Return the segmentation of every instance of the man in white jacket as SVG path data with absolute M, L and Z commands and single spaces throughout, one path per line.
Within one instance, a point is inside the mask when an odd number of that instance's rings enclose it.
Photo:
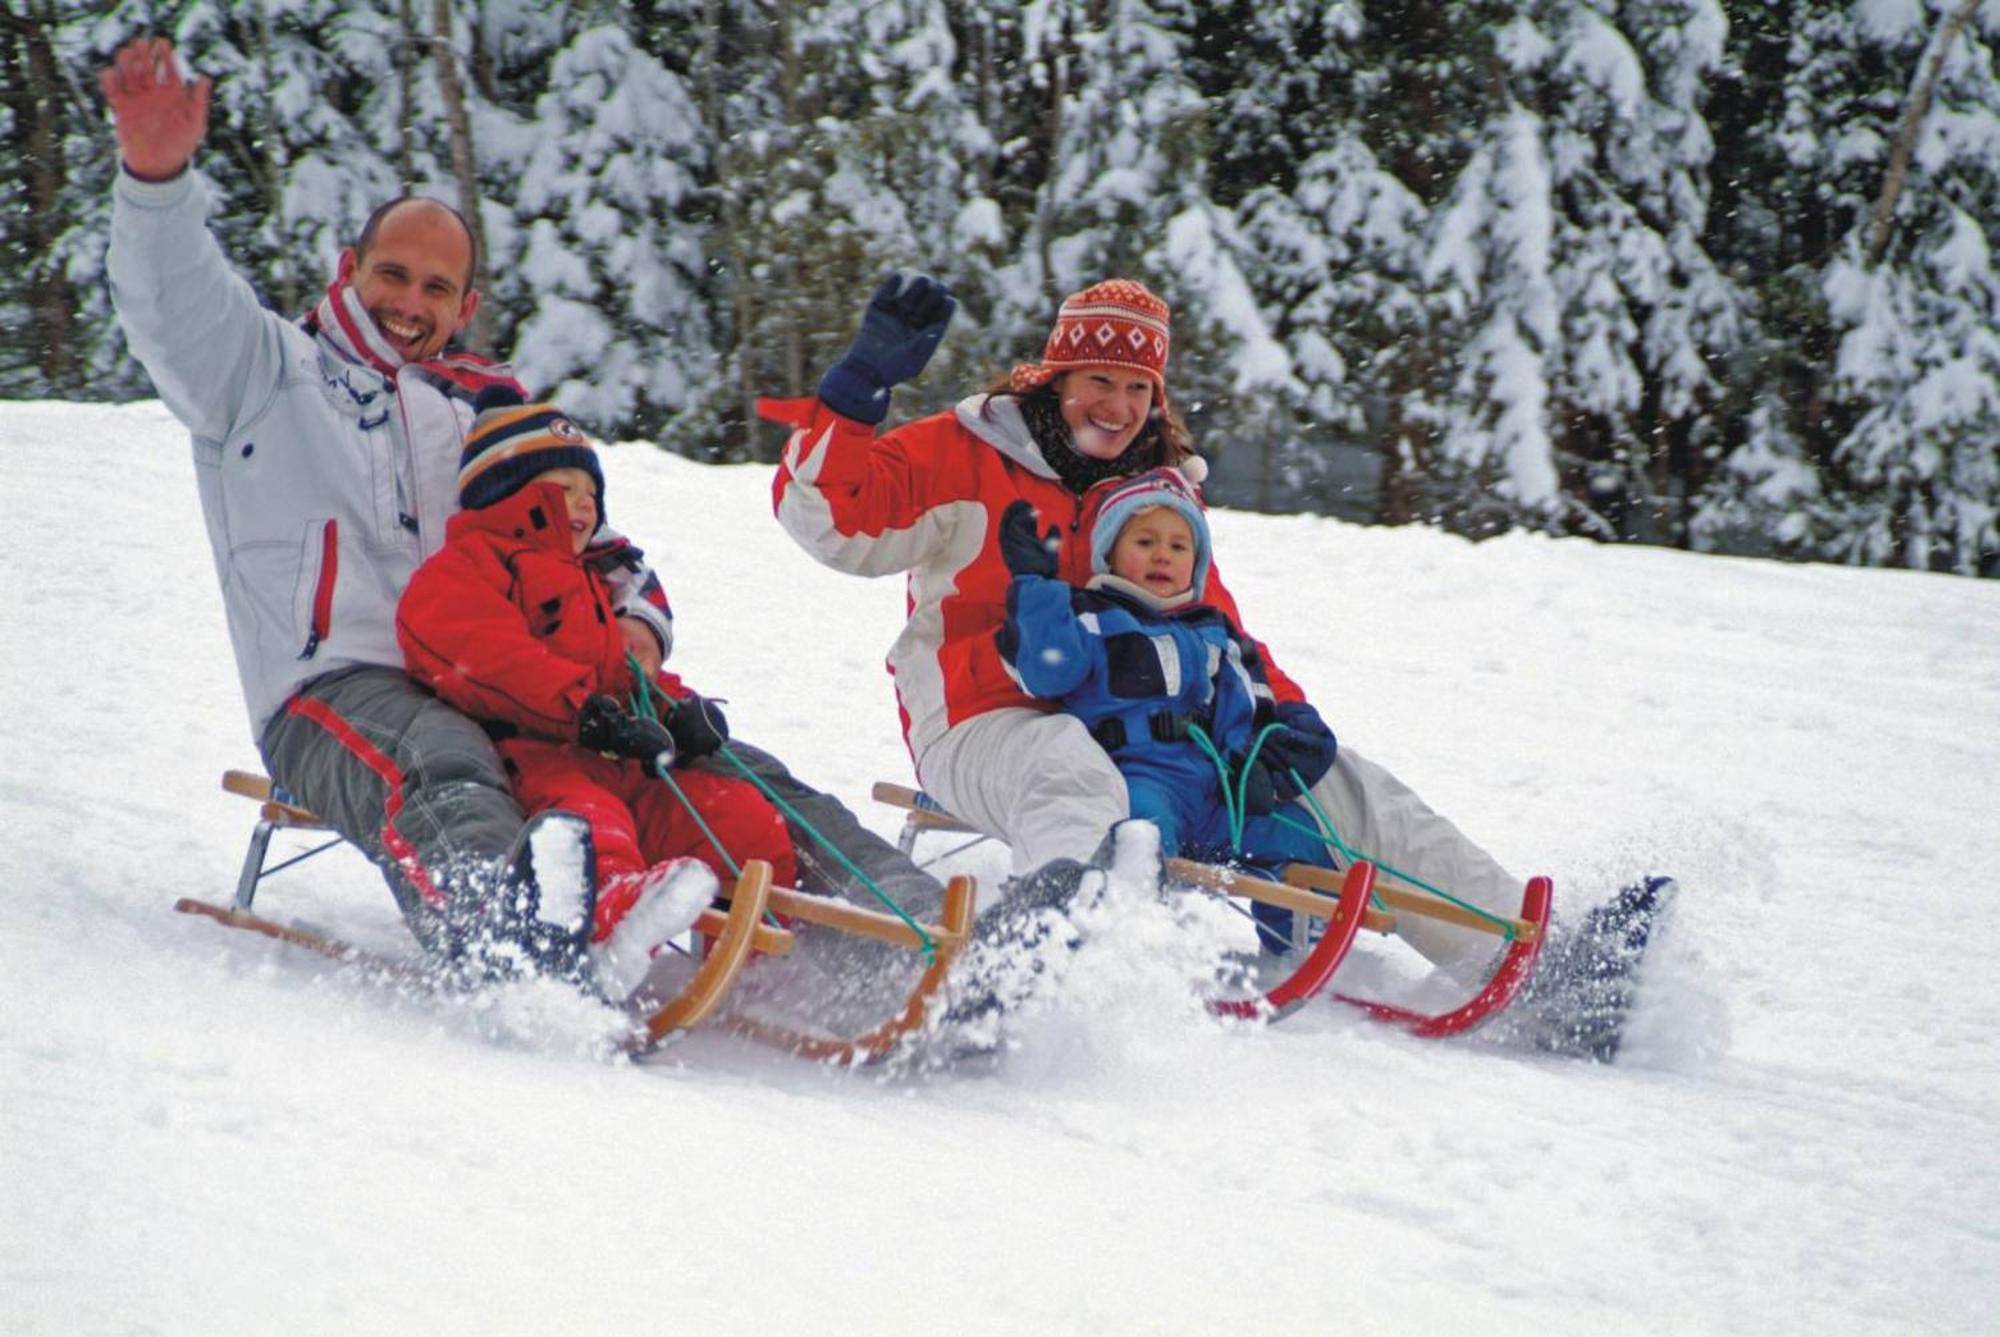
M 553 884 L 550 870 L 576 861 L 547 859 L 538 883 L 532 851 L 581 834 L 576 820 L 545 813 L 532 839 L 484 731 L 408 680 L 394 635 L 394 607 L 412 571 L 442 543 L 474 395 L 489 384 L 515 385 L 506 367 L 445 349 L 477 310 L 473 237 L 458 213 L 436 200 L 402 199 L 376 210 L 314 313 L 296 323 L 264 308 L 206 228 L 207 194 L 189 164 L 206 131 L 209 80 L 183 81 L 167 41 L 141 38 L 125 45 L 101 77 L 121 148 L 108 266 L 113 297 L 129 344 L 170 408 L 191 430 L 197 478 L 252 731 L 272 778 L 382 866 L 408 923 L 427 949 L 481 971 L 505 971 L 525 951 L 542 969 L 575 970 L 590 888 Z M 921 905 L 938 887 L 831 799 L 797 783 L 775 759 L 737 742 L 731 748 L 875 876 Z M 612 584 L 628 645 L 652 668 L 671 647 L 671 619 L 657 582 L 622 538 L 605 529 L 592 546 Z

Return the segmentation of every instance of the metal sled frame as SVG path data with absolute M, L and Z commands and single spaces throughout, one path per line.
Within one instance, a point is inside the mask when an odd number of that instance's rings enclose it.
M 338 835 L 310 850 L 267 868 L 271 838 L 281 828 L 315 833 L 332 831 L 314 813 L 286 800 L 263 775 L 233 769 L 224 773 L 222 788 L 260 803 L 259 817 L 251 835 L 231 906 L 184 897 L 173 906 L 179 912 L 203 916 L 227 927 L 253 932 L 366 970 L 370 975 L 424 988 L 436 987 L 438 976 L 412 961 L 371 952 L 327 935 L 270 920 L 252 912 L 256 893 L 265 878 L 342 842 Z M 773 887 L 769 863 L 748 860 L 729 894 L 727 910 L 705 909 L 691 931 L 708 945 L 691 980 L 669 1000 L 646 1000 L 628 1048 L 636 1053 L 650 1049 L 671 1034 L 695 1026 L 713 1013 L 746 961 L 755 953 L 782 955 L 791 952 L 795 941 L 788 930 L 762 922 L 777 895 L 807 901 L 815 899 Z
M 1170 878 L 1227 894 L 1304 913 L 1327 922 L 1325 932 L 1285 979 L 1256 999 L 1210 999 L 1209 1008 L 1220 1015 L 1283 1018 L 1321 992 L 1347 954 L 1362 927 L 1381 933 L 1394 932 L 1399 914 L 1427 917 L 1505 938 L 1509 944 L 1486 982 L 1468 1001 L 1444 1012 L 1431 1014 L 1336 992 L 1326 996 L 1431 1039 L 1467 1032 L 1507 1007 L 1530 977 L 1547 930 L 1552 901 L 1552 882 L 1537 876 L 1525 888 L 1519 914 L 1512 918 L 1482 914 L 1420 889 L 1382 882 L 1374 865 L 1360 860 L 1343 873 L 1300 863 L 1289 866 L 1281 883 L 1190 860 L 1170 859 L 1166 867 Z M 901 808 L 907 813 L 900 843 L 907 855 L 923 832 L 961 833 L 984 839 L 984 833 L 958 820 L 928 795 L 905 786 L 879 781 L 871 792 L 877 801 Z

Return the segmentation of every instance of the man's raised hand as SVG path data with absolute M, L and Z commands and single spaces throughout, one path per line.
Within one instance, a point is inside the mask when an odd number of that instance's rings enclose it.
M 124 44 L 100 76 L 100 87 L 114 115 L 116 134 L 125 168 L 143 180 L 165 180 L 179 174 L 188 164 L 205 134 L 212 82 L 204 76 L 190 83 L 182 80 L 169 39 L 141 37 Z

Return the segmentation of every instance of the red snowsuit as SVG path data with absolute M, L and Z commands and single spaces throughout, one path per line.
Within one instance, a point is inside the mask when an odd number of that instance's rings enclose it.
M 636 898 L 648 867 L 686 855 L 700 858 L 728 885 L 728 865 L 667 785 L 633 760 L 608 758 L 574 744 L 580 707 L 594 693 L 626 701 L 634 687 L 601 565 L 622 560 L 624 544 L 572 554 L 564 495 L 554 484 L 532 483 L 494 505 L 452 515 L 443 547 L 414 573 L 398 605 L 396 627 L 409 672 L 462 712 L 489 725 L 527 814 L 558 808 L 583 816 L 593 828 L 600 886 L 593 940 L 603 940 Z M 778 811 L 748 781 L 684 767 L 673 778 L 733 859 L 767 859 L 779 884 L 793 883 L 796 869 L 790 836 Z M 677 699 L 689 693 L 677 676 L 662 669 L 655 683 L 663 695 Z

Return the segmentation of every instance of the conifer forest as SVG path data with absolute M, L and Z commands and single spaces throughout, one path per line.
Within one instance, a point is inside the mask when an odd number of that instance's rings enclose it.
M 1170 392 L 1212 466 L 1212 501 L 1486 535 L 1512 530 L 1993 577 L 2000 565 L 2000 0 L 602 0 L 6 0 L 0 33 L 0 398 L 135 399 L 154 392 L 122 345 L 103 274 L 116 148 L 96 78 L 118 44 L 146 31 L 173 38 L 189 71 L 215 80 L 210 132 L 199 158 L 224 246 L 276 310 L 305 312 L 374 204 L 407 190 L 440 195 L 477 224 L 485 299 L 470 338 L 605 439 L 641 439 L 704 461 L 772 460 L 783 436 L 753 413 L 757 396 L 810 393 L 885 270 L 920 270 L 946 281 L 962 305 L 942 350 L 920 381 L 899 391 L 892 419 L 945 406 L 1038 354 L 1062 296 L 1104 276 L 1141 279 L 1174 307 Z

